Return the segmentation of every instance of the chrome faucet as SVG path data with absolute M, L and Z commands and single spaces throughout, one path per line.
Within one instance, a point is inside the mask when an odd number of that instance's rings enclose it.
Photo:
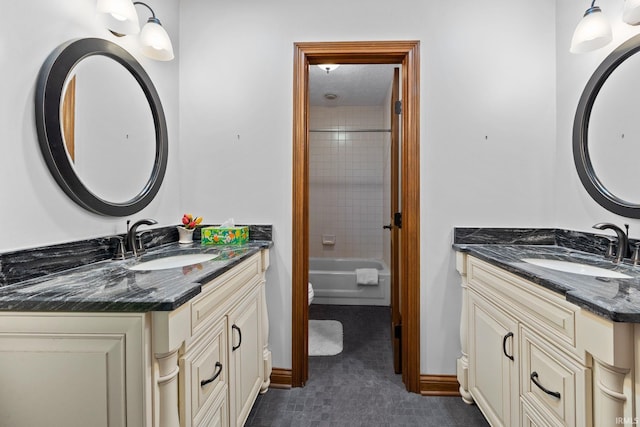
M 629 246 L 628 239 L 628 233 L 629 225 L 625 224 L 626 231 L 615 225 L 610 223 L 598 223 L 592 226 L 594 227 L 592 228 L 601 230 L 610 229 L 616 233 L 617 237 L 617 242 L 616 257 L 614 262 L 619 263 L 630 256 Z
M 157 221 L 152 219 L 143 219 L 134 223 L 129 227 L 130 221 L 127 221 L 126 251 L 133 253 L 134 257 L 137 256 L 136 239 L 137 228 L 141 225 L 152 225 L 157 224 Z

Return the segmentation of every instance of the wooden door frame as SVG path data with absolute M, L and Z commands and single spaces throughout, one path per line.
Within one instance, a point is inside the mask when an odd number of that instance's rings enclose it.
M 408 391 L 420 393 L 420 164 L 419 149 L 420 117 L 419 86 L 420 80 L 419 41 L 382 41 L 378 42 L 306 42 L 294 44 L 293 131 L 293 173 L 292 246 L 292 361 L 291 380 L 294 387 L 303 387 L 308 378 L 308 293 L 309 175 L 308 83 L 308 65 L 324 63 L 353 64 L 402 64 L 402 95 L 401 190 L 402 231 L 400 273 L 403 279 L 401 285 L 402 341 L 403 349 L 402 358 L 403 380 Z

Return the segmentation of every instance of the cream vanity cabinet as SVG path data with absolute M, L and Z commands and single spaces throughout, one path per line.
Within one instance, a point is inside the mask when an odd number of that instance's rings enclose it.
M 255 256 L 201 288 L 203 292 L 191 301 L 189 313 L 191 328 L 191 337 L 185 341 L 184 355 L 179 356 L 181 369 L 185 372 L 180 381 L 181 404 L 180 409 L 181 426 L 242 426 L 248 416 L 256 396 L 268 379 L 264 372 L 270 373 L 270 368 L 266 362 L 264 349 L 266 341 L 263 337 L 263 322 L 265 318 L 263 265 L 259 256 Z
M 462 276 L 463 302 L 461 321 L 461 335 L 462 353 L 457 368 L 462 398 L 468 403 L 476 403 L 492 426 L 573 426 L 577 427 L 631 425 L 634 418 L 637 397 L 634 392 L 633 370 L 637 370 L 633 360 L 634 325 L 613 322 L 581 309 L 558 294 L 465 253 L 457 253 L 457 268 Z
M 243 426 L 258 393 L 267 389 L 271 372 L 271 357 L 267 346 L 268 322 L 264 295 L 265 271 L 268 267 L 268 250 L 261 250 L 203 286 L 202 292 L 175 310 L 166 312 L 134 313 L 0 312 L 0 425 L 8 427 L 58 426 L 71 427 L 152 427 Z

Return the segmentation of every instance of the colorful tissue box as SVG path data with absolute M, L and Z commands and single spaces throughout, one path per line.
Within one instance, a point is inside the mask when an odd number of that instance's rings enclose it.
M 247 243 L 249 238 L 249 230 L 247 226 L 242 226 L 225 228 L 212 226 L 213 227 L 205 227 L 201 228 L 201 241 L 202 245 L 239 245 Z

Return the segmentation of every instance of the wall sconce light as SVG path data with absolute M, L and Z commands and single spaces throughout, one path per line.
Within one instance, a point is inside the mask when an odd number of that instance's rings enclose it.
M 638 25 L 640 22 L 640 0 L 625 0 L 625 3 L 623 13 L 623 21 L 628 24 L 633 25 Z
M 140 31 L 138 19 L 134 4 L 131 0 L 97 0 L 97 11 L 105 26 L 114 34 L 120 36 L 128 34 L 136 34 Z
M 590 7 L 585 13 L 575 30 L 572 38 L 570 50 L 571 53 L 586 53 L 600 48 L 605 46 L 612 41 L 612 31 L 610 23 L 602 12 L 601 8 L 595 5 L 595 0 L 593 0 Z M 636 25 L 640 23 L 640 0 L 625 0 L 623 15 L 623 21 L 630 25 Z
M 142 50 L 145 55 L 153 59 L 164 61 L 172 60 L 174 55 L 171 41 L 168 34 L 156 17 L 152 9 L 146 4 L 142 2 L 134 2 L 134 5 L 139 4 L 148 8 L 152 15 L 152 16 L 148 18 L 147 22 L 143 27 L 140 34 L 140 38 L 142 45 Z
M 99 14 L 102 18 L 105 25 L 113 35 L 120 37 L 127 35 L 140 33 L 141 50 L 146 57 L 161 61 L 168 61 L 173 59 L 174 55 L 171 41 L 169 36 L 152 9 L 146 3 L 128 0 L 98 0 L 97 5 L 97 9 Z M 150 11 L 152 16 L 148 18 L 147 22 L 140 30 L 138 13 L 137 15 L 134 5 L 140 5 L 146 7 Z
M 323 70 L 325 70 L 328 75 L 329 73 L 329 72 L 334 70 L 338 68 L 341 65 L 337 64 L 318 64 L 317 66 Z

